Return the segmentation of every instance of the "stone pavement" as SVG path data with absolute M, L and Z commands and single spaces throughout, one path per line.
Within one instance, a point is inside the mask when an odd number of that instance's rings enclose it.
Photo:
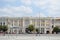
M 56 35 L 57 36 L 53 35 L 52 36 L 50 35 L 39 35 L 41 36 L 32 35 L 28 36 L 30 35 L 18 35 L 20 36 L 14 35 L 7 35 L 3 36 L 0 36 L 0 40 L 60 40 L 60 36 Z

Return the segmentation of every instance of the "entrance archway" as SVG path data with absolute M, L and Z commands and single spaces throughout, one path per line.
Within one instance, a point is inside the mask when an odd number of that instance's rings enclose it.
M 47 31 L 46 30 L 46 34 L 49 34 L 51 32 Z

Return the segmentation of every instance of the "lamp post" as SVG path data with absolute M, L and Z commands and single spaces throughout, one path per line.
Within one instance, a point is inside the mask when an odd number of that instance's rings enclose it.
M 40 35 L 40 12 L 39 14 L 39 37 Z

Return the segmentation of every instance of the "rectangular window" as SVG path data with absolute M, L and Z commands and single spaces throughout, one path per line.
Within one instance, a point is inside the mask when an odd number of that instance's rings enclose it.
M 29 19 L 25 19 L 25 23 L 24 21 L 25 26 L 28 26 L 30 23 Z
M 37 22 L 37 26 L 40 26 L 40 20 L 38 18 Z
M 44 33 L 44 28 L 41 28 L 41 33 Z
M 0 25 L 2 25 L 2 22 L 0 22 Z
M 41 26 L 45 26 L 45 23 L 41 23 Z
M 5 22 L 3 22 L 3 25 L 5 25 Z
M 41 20 L 41 26 L 45 26 L 45 20 Z

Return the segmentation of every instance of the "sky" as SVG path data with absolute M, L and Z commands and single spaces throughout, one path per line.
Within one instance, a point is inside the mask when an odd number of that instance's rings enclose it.
M 60 17 L 60 0 L 0 0 L 0 17 L 17 17 L 30 16 L 28 17 L 32 16 L 35 17 L 39 17 L 40 14 L 40 17 Z

